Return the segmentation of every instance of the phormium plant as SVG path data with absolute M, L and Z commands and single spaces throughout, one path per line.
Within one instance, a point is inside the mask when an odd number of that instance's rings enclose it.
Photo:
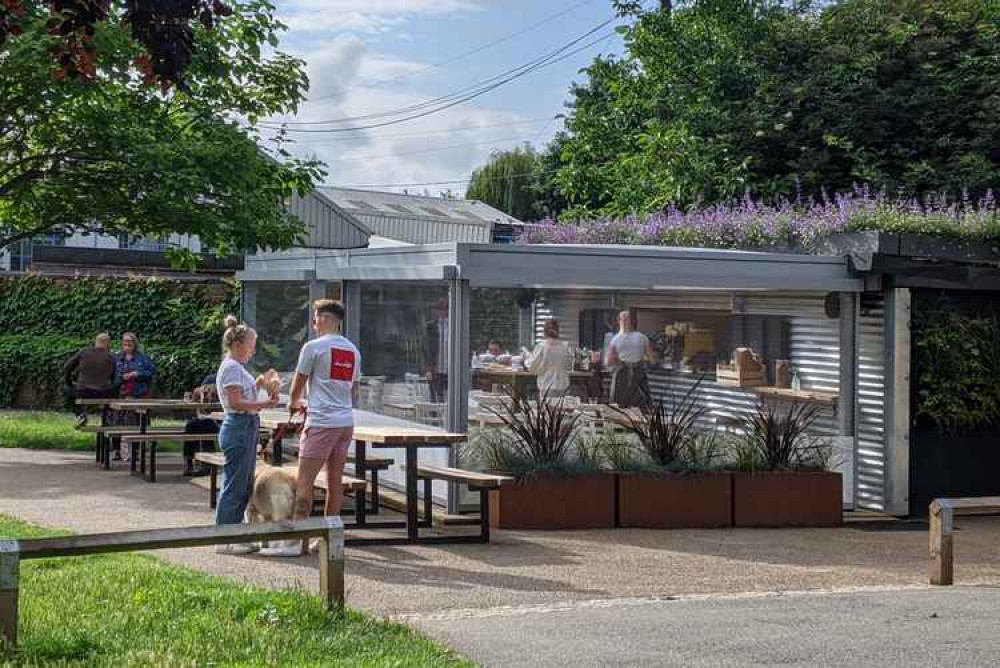
M 512 400 L 498 405 L 484 405 L 485 409 L 498 417 L 510 433 L 483 438 L 479 449 L 480 455 L 491 468 L 504 471 L 518 478 L 524 478 L 546 473 L 559 474 L 572 474 L 594 469 L 590 461 L 583 461 L 572 458 L 572 444 L 578 431 L 579 413 L 566 410 L 563 398 L 551 399 L 544 393 L 538 402 L 530 402 L 511 396 Z
M 699 400 L 699 389 L 703 379 L 699 379 L 686 393 L 679 398 L 672 394 L 661 397 L 659 402 L 648 404 L 639 409 L 638 413 L 616 409 L 629 429 L 638 439 L 640 447 L 655 466 L 664 469 L 682 469 L 685 456 L 690 453 L 698 436 L 698 422 L 709 410 Z
M 822 449 L 809 432 L 819 414 L 820 406 L 795 401 L 786 407 L 779 407 L 761 399 L 752 411 L 743 416 L 741 428 L 742 435 L 735 442 L 735 459 L 737 468 L 743 470 L 761 469 L 770 471 L 809 468 L 822 468 Z

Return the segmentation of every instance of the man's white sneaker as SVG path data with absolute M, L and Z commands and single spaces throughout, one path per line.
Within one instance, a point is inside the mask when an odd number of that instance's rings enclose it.
M 256 552 L 260 549 L 256 544 L 248 543 L 243 544 L 234 544 L 218 545 L 216 548 L 216 553 L 228 555 L 244 555 Z
M 302 550 L 301 541 L 300 540 L 290 541 L 286 545 L 276 544 L 273 546 L 260 549 L 259 556 L 272 557 L 298 557 L 302 555 Z

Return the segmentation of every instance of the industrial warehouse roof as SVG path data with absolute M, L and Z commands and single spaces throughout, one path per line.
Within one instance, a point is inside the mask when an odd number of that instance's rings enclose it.
M 344 212 L 363 224 L 372 234 L 413 244 L 462 242 L 469 243 L 491 243 L 499 236 L 508 235 L 513 227 L 521 225 L 520 221 L 480 201 L 426 196 L 323 186 L 317 190 Z

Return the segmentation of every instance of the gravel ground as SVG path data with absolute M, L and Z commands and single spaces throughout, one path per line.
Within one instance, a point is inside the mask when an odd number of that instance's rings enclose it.
M 616 599 L 642 599 L 690 594 L 824 590 L 873 586 L 908 587 L 927 583 L 927 531 L 922 526 L 867 524 L 824 530 L 721 530 L 683 531 L 495 532 L 492 545 L 348 548 L 346 569 L 349 604 L 381 616 L 422 616 L 443 611 L 497 609 Z M 180 478 L 176 460 L 163 466 L 161 481 L 151 485 L 120 471 L 97 471 L 90 454 L 0 449 L 0 511 L 32 522 L 84 532 L 91 532 L 211 524 L 206 492 Z M 160 551 L 166 560 L 267 587 L 315 589 L 319 580 L 314 556 L 282 561 L 257 557 L 219 557 L 209 548 Z M 956 578 L 959 583 L 1000 585 L 1000 518 L 962 518 L 956 536 Z

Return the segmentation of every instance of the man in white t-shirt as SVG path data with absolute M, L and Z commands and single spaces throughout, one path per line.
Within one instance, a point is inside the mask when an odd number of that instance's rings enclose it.
M 354 406 L 361 369 L 361 357 L 357 347 L 340 333 L 344 317 L 343 307 L 333 300 L 323 299 L 313 303 L 314 318 L 313 322 L 318 337 L 303 345 L 291 389 L 289 408 L 292 415 L 299 413 L 307 415 L 300 445 L 296 500 L 296 518 L 307 518 L 312 510 L 314 483 L 321 469 L 326 465 L 328 482 L 325 507 L 325 515 L 339 515 L 343 496 L 341 478 L 354 430 Z M 308 385 L 308 406 L 303 405 L 302 396 Z
M 608 361 L 614 370 L 611 387 L 611 400 L 621 408 L 641 406 L 649 401 L 649 390 L 645 367 L 645 359 L 652 359 L 651 344 L 645 334 L 635 331 L 631 313 L 625 309 L 619 313 L 619 333 L 612 338 L 609 349 Z

